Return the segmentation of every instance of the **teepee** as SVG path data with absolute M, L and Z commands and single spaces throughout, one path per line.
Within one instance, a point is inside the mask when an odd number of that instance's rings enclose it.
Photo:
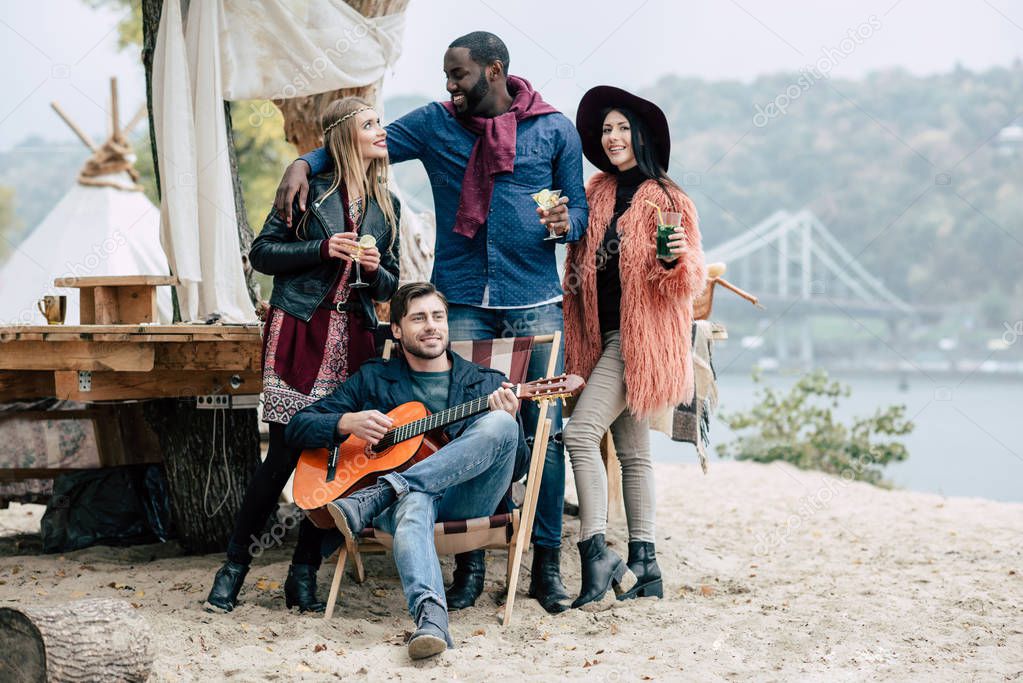
M 78 289 L 54 288 L 54 279 L 114 275 L 168 275 L 170 269 L 159 238 L 160 211 L 143 195 L 127 135 L 144 117 L 144 108 L 122 129 L 119 122 L 116 78 L 111 80 L 111 132 L 107 140 L 99 146 L 71 120 L 55 102 L 50 105 L 93 154 L 85 163 L 75 184 L 46 217 L 29 234 L 0 269 L 0 324 L 46 324 L 36 304 L 44 295 L 63 294 L 68 296 L 66 324 L 79 324 Z M 161 286 L 158 290 L 159 322 L 170 323 L 172 314 L 170 289 Z

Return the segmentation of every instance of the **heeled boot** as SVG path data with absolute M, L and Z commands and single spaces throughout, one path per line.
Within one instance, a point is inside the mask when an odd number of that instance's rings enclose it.
M 445 595 L 448 611 L 454 611 L 473 606 L 483 591 L 486 567 L 484 550 L 476 550 L 468 552 L 456 554 L 452 585 L 446 590 Z
M 627 563 L 630 570 L 636 575 L 637 583 L 633 588 L 619 596 L 619 601 L 638 597 L 652 597 L 663 598 L 663 584 L 661 572 L 656 561 L 655 545 L 651 542 L 629 541 L 629 555 Z
M 325 602 L 318 600 L 316 593 L 317 583 L 316 579 L 317 573 L 317 568 L 306 564 L 291 564 L 289 568 L 288 575 L 284 586 L 286 606 L 287 608 L 298 607 L 300 613 L 307 612 L 313 612 L 320 613 L 325 611 Z
M 571 597 L 568 593 L 562 581 L 560 573 L 560 548 L 549 548 L 534 545 L 531 572 L 531 579 L 528 594 L 531 598 L 535 598 L 548 613 L 555 614 L 566 611 L 571 606 Z
M 572 608 L 581 608 L 587 611 L 599 611 L 610 607 L 618 595 L 628 592 L 635 586 L 636 578 L 622 558 L 607 547 L 604 534 L 596 534 L 590 538 L 578 543 L 582 573 L 582 583 L 579 597 L 572 604 Z M 613 590 L 612 595 L 607 595 L 609 590 Z
M 245 577 L 249 570 L 249 565 L 234 562 L 226 561 L 216 574 L 213 585 L 204 605 L 205 611 L 225 613 L 231 612 L 234 608 Z

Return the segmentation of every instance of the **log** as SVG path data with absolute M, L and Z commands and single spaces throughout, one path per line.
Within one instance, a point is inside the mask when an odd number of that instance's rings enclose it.
M 41 607 L 0 608 L 0 681 L 144 681 L 149 677 L 154 655 L 152 632 L 146 620 L 126 601 L 108 599 L 87 599 L 61 605 Z
M 245 491 L 253 474 L 260 463 L 260 449 L 257 413 L 256 409 L 198 410 L 193 399 L 163 399 L 147 401 L 143 404 L 145 419 L 158 436 L 171 496 L 173 518 L 183 547 L 192 554 L 224 551 Z

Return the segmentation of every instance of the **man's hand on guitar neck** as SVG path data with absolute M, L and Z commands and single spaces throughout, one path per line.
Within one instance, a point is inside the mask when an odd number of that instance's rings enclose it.
M 342 436 L 350 434 L 366 441 L 371 445 L 376 445 L 383 437 L 393 424 L 393 420 L 385 414 L 375 410 L 342 414 L 337 425 L 337 431 Z
M 513 416 L 516 416 L 519 406 L 519 400 L 511 389 L 514 385 L 504 381 L 501 388 L 494 391 L 488 398 L 488 406 L 490 411 L 504 410 Z

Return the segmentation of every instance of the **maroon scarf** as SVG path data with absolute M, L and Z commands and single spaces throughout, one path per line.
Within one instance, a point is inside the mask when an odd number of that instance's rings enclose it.
M 452 102 L 446 101 L 441 103 L 452 116 L 466 129 L 477 136 L 463 179 L 459 204 L 453 232 L 471 239 L 485 222 L 489 211 L 496 174 L 513 172 L 516 152 L 517 123 L 532 117 L 558 112 L 555 108 L 544 101 L 538 92 L 534 90 L 529 82 L 519 77 L 509 76 L 507 80 L 508 90 L 513 96 L 512 105 L 506 113 L 493 117 L 457 117 Z

